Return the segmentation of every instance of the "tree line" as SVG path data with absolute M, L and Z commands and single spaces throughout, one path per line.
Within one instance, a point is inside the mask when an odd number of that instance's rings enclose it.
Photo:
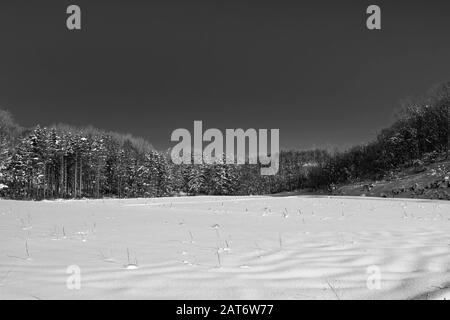
M 176 165 L 171 162 L 169 151 L 163 152 L 155 150 L 150 143 L 141 138 L 99 130 L 95 128 L 78 128 L 66 125 L 55 125 L 47 128 L 38 126 L 30 129 L 21 128 L 7 111 L 0 110 L 0 194 L 4 197 L 15 199 L 96 198 L 109 197 L 127 198 L 136 197 L 157 197 L 183 194 L 242 195 L 268 194 L 305 188 L 326 189 L 333 184 L 346 183 L 366 179 L 380 179 L 401 165 L 411 165 L 420 158 L 449 152 L 449 126 L 450 82 L 441 85 L 420 99 L 406 101 L 396 121 L 388 128 L 382 130 L 372 142 L 354 147 L 346 151 L 332 153 L 326 150 L 280 151 L 280 170 L 275 176 L 260 176 L 260 165 L 228 165 L 224 164 Z

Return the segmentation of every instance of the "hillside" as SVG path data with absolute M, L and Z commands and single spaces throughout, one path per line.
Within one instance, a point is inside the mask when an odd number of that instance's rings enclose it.
M 401 168 L 392 173 L 387 177 L 379 181 L 364 181 L 356 183 L 341 185 L 337 187 L 333 194 L 339 195 L 362 196 L 384 197 L 393 198 L 414 198 L 433 199 L 450 200 L 450 160 L 440 159 L 438 161 L 426 164 L 420 162 L 413 166 L 405 168 Z

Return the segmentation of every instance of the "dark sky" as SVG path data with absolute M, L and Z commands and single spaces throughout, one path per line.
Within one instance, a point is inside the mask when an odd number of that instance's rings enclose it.
M 62 122 L 77 125 L 88 125 L 145 137 L 158 149 L 171 147 L 170 134 L 176 128 L 192 128 L 194 120 L 202 120 L 206 128 L 280 128 L 280 147 L 295 149 L 335 145 L 341 148 L 370 140 L 380 128 L 389 125 L 394 111 L 402 98 L 423 93 L 436 84 L 450 79 L 450 1 L 319 1 L 177 1 L 44 1 L 2 1 L 0 5 L 0 107 L 12 112 L 19 123 L 25 126 Z M 366 9 L 369 4 L 378 4 L 382 10 L 382 31 L 368 31 L 365 25 Z M 69 4 L 78 4 L 82 10 L 82 31 L 69 31 L 66 27 L 66 9 Z

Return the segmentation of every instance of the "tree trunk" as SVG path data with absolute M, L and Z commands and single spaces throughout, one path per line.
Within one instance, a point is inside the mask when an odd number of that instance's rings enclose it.
M 79 194 L 81 198 L 82 196 L 82 191 L 83 187 L 82 180 L 82 175 L 83 171 L 82 166 L 82 159 L 80 156 L 80 167 L 79 184 Z
M 64 157 L 65 156 L 61 155 L 61 160 L 60 177 L 59 191 L 59 196 L 62 197 L 64 196 L 64 162 Z
M 96 194 L 97 198 L 100 198 L 99 194 L 100 186 L 99 187 L 100 181 L 99 175 L 100 170 L 99 169 L 99 165 L 97 165 L 96 183 Z
M 74 183 L 73 197 L 76 198 L 77 196 L 77 175 L 78 169 L 77 171 L 78 165 L 78 158 L 79 157 L 75 156 L 75 160 Z

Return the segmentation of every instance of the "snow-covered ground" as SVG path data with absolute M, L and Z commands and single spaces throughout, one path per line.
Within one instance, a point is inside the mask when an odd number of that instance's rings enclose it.
M 0 200 L 0 299 L 126 299 L 131 298 L 172 299 L 371 299 L 450 298 L 450 202 L 418 200 L 292 196 L 286 197 L 210 197 L 153 198 L 152 199 L 55 201 L 27 202 Z M 80 272 L 80 290 L 76 288 L 78 267 Z

